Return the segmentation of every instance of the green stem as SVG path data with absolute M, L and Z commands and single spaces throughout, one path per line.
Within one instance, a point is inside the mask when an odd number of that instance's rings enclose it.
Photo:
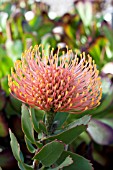
M 50 112 L 46 112 L 47 118 L 47 123 L 46 121 L 47 125 L 47 128 L 49 133 L 51 133 L 52 129 L 51 130 L 54 119 L 56 113 L 52 111 L 48 111 Z

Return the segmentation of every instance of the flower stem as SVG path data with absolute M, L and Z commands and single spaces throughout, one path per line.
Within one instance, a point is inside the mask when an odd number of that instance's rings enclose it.
M 52 111 L 48 111 L 50 112 L 46 112 L 47 118 L 47 123 L 46 121 L 47 126 L 47 129 L 50 134 L 52 131 L 52 127 L 54 119 L 56 113 Z

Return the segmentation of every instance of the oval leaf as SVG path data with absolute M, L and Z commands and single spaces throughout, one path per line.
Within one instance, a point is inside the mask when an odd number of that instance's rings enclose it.
M 22 118 L 21 116 L 22 123 L 22 127 L 23 131 L 31 143 L 35 143 L 34 134 L 33 126 L 32 123 L 29 111 L 26 105 L 24 104 L 22 104 Z
M 39 129 L 38 124 L 39 123 L 36 118 L 36 114 L 35 116 L 36 113 L 34 108 L 30 108 L 32 121 L 33 122 L 34 130 L 38 133 L 39 133 Z
M 27 148 L 29 151 L 29 152 L 34 153 L 36 152 L 34 151 L 36 151 L 34 147 L 31 143 L 27 138 L 25 135 L 25 140 Z
M 108 145 L 113 143 L 113 128 L 112 128 L 106 124 L 102 122 L 98 121 L 100 120 L 93 119 L 89 122 L 87 130 L 90 135 L 95 142 L 102 145 Z
M 93 170 L 92 164 L 89 162 L 90 161 L 81 156 L 77 154 L 72 153 L 68 151 L 64 151 L 57 162 L 59 164 L 65 160 L 67 156 L 70 156 L 72 158 L 73 162 L 72 164 L 68 166 L 63 168 L 63 170 Z
M 60 156 L 64 149 L 64 145 L 61 143 L 57 141 L 52 141 L 54 142 L 51 142 L 47 144 L 35 155 L 33 159 L 36 159 L 41 161 L 43 165 L 47 167 L 51 165 L 57 161 L 57 160 Z
M 58 167 L 54 168 L 51 169 L 50 167 L 48 170 L 59 170 L 72 164 L 73 162 L 72 158 L 70 156 L 66 157 L 66 158 Z
M 34 170 L 33 167 L 22 162 L 18 162 L 18 165 L 21 170 Z
M 47 130 L 46 126 L 43 121 L 40 121 L 39 124 L 39 129 L 46 134 L 47 134 Z
M 61 132 L 56 135 L 54 135 L 46 139 L 52 140 L 57 139 L 62 141 L 66 144 L 69 144 L 79 136 L 82 132 L 86 130 L 87 126 L 88 122 L 89 123 L 91 116 L 87 115 L 73 122 L 66 127 L 63 131 L 64 132 Z
M 64 123 L 67 119 L 69 114 L 70 113 L 64 112 L 57 112 L 56 116 L 55 117 L 54 121 L 58 121 L 58 125 L 57 128 L 60 128 Z
M 9 130 L 10 138 L 11 138 L 11 142 L 10 142 L 13 154 L 16 160 L 21 162 L 22 160 L 23 162 L 23 155 L 20 149 L 20 145 L 19 145 L 15 136 L 11 131 L 12 130 Z

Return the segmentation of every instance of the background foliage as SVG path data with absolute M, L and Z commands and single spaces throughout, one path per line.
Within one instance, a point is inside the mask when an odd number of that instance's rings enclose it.
M 59 44 L 62 48 L 62 52 L 66 50 L 65 45 L 67 44 L 73 51 L 77 51 L 79 53 L 84 51 L 90 54 L 95 61 L 99 70 L 102 81 L 103 95 L 101 105 L 97 108 L 91 111 L 87 111 L 80 115 L 68 115 L 65 112 L 65 117 L 62 118 L 61 124 L 67 125 L 76 119 L 80 118 L 84 115 L 91 114 L 93 118 L 89 125 L 90 128 L 79 136 L 76 140 L 72 140 L 69 150 L 75 153 L 77 153 L 91 160 L 96 170 L 113 169 L 112 161 L 113 147 L 112 148 L 113 140 L 113 73 L 112 69 L 113 65 L 113 31 L 110 24 L 104 20 L 104 16 L 97 11 L 101 9 L 101 3 L 90 3 L 79 1 L 80 2 L 75 1 L 72 12 L 66 13 L 62 16 L 51 19 L 49 12 L 49 6 L 41 2 L 19 1 L 2 1 L 0 3 L 0 151 L 0 165 L 3 170 L 12 169 L 18 169 L 17 162 L 13 156 L 10 146 L 9 132 L 8 129 L 10 128 L 17 138 L 20 144 L 21 149 L 27 164 L 31 164 L 30 160 L 32 155 L 25 145 L 24 139 L 24 135 L 21 129 L 21 121 L 20 117 L 21 113 L 21 103 L 9 95 L 7 80 L 7 76 L 10 72 L 10 70 L 14 63 L 14 61 L 20 58 L 23 51 L 33 45 L 42 43 L 46 49 L 50 44 L 56 51 Z M 39 114 L 38 120 L 42 120 L 43 114 Z M 57 119 L 62 117 L 59 112 Z M 67 153 L 62 153 L 64 158 Z M 34 151 L 32 147 L 30 147 L 31 150 Z M 20 166 L 23 166 L 21 161 Z M 33 140 L 28 137 L 29 140 Z M 40 125 L 43 129 L 45 128 Z

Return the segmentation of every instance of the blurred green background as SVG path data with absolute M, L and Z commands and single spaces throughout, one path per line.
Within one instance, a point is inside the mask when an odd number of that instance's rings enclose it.
M 62 51 L 66 51 L 66 44 L 71 49 L 80 53 L 84 51 L 90 54 L 94 60 L 100 73 L 102 80 L 103 96 L 99 107 L 91 111 L 87 111 L 80 115 L 70 115 L 67 122 L 69 122 L 86 114 L 92 114 L 92 117 L 98 121 L 97 126 L 92 137 L 87 133 L 82 134 L 77 140 L 71 144 L 70 149 L 74 152 L 78 153 L 91 160 L 94 165 L 95 170 L 113 170 L 113 94 L 113 27 L 112 29 L 113 11 L 112 0 L 89 0 L 91 1 L 83 0 L 60 0 L 60 2 L 56 0 L 52 1 L 36 0 L 0 0 L 0 167 L 4 170 L 18 170 L 17 163 L 12 154 L 10 147 L 10 142 L 8 130 L 10 128 L 14 133 L 21 144 L 21 147 L 25 156 L 25 162 L 30 163 L 31 154 L 30 154 L 25 146 L 21 125 L 20 117 L 21 113 L 21 103 L 12 97 L 9 93 L 7 79 L 7 75 L 10 74 L 10 70 L 16 60 L 20 58 L 23 51 L 36 44 L 43 44 L 46 50 L 50 44 L 57 52 L 58 45 L 60 45 Z M 98 137 L 98 131 L 100 132 Z

